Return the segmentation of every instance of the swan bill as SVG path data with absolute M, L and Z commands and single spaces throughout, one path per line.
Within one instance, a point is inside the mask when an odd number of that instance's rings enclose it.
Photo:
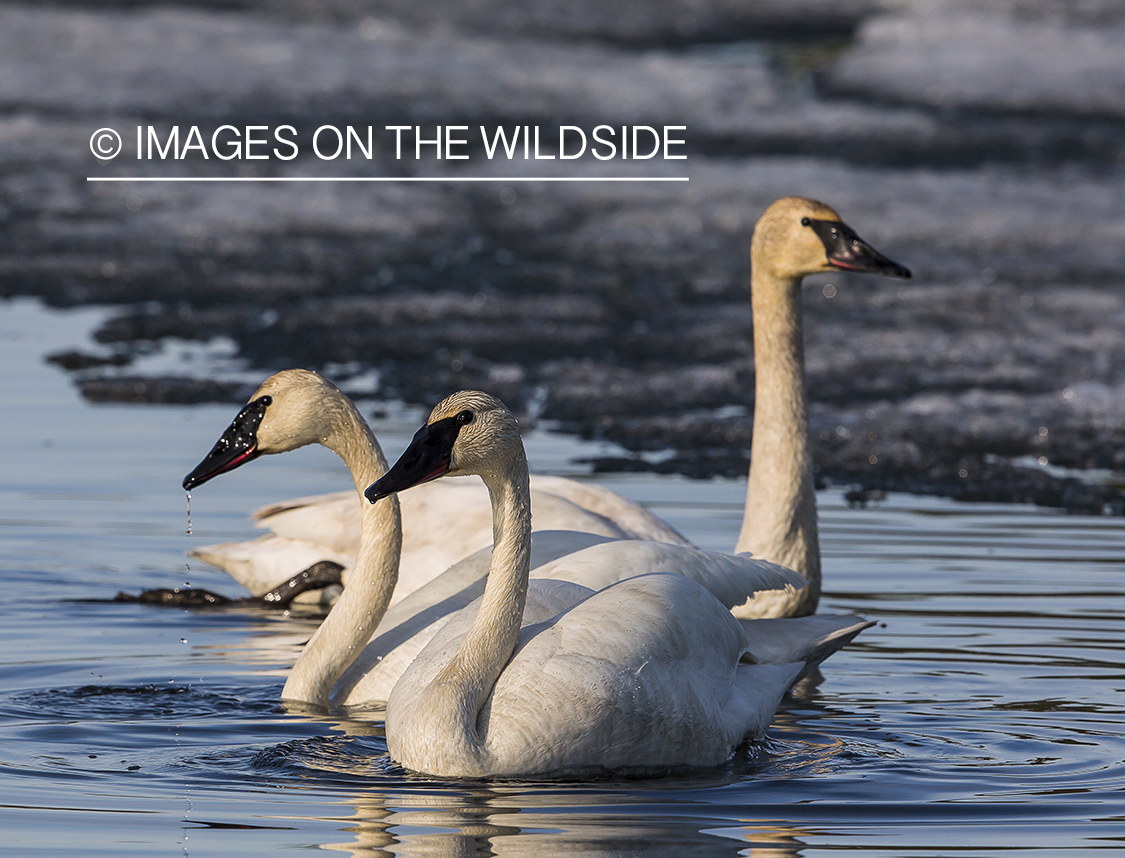
M 828 263 L 833 267 L 844 270 L 877 274 L 908 279 L 912 277 L 911 271 L 880 253 L 863 240 L 849 227 L 840 221 L 805 218 L 801 222 L 813 230 L 824 245 Z
M 452 450 L 463 424 L 459 414 L 427 424 L 420 428 L 397 462 L 384 475 L 365 490 L 364 495 L 372 503 L 409 488 L 437 479 L 450 471 L 452 459 Z
M 189 491 L 218 475 L 236 468 L 259 456 L 257 432 L 267 408 L 272 402 L 271 396 L 262 396 L 248 403 L 238 414 L 207 455 L 183 480 L 183 488 Z

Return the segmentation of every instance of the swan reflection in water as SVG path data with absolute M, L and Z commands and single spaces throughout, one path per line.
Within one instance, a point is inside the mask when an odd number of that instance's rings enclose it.
M 623 792 L 619 795 L 587 784 L 538 788 L 444 784 L 407 792 L 368 792 L 352 796 L 354 813 L 340 830 L 351 835 L 351 841 L 321 844 L 322 849 L 348 853 L 355 858 L 425 855 L 429 858 L 487 855 L 535 858 L 558 855 L 664 858 L 715 858 L 741 856 L 756 858 L 795 858 L 805 847 L 802 829 L 753 822 L 732 829 L 730 817 L 708 816 L 706 806 L 683 800 L 682 792 L 670 790 L 667 801 L 645 805 L 646 814 L 637 814 L 636 797 Z

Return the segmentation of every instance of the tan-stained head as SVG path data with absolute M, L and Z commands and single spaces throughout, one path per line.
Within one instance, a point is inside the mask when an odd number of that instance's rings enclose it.
M 365 495 L 372 503 L 389 495 L 447 475 L 477 474 L 488 479 L 488 475 L 499 475 L 514 467 L 522 467 L 526 476 L 526 464 L 516 419 L 499 399 L 479 391 L 462 391 L 450 396 L 434 408 L 425 425 L 421 427 L 399 459 L 384 476 L 367 488 Z
M 190 490 L 261 455 L 285 452 L 313 443 L 323 443 L 342 455 L 341 448 L 329 444 L 330 437 L 344 426 L 360 427 L 360 435 L 367 429 L 352 404 L 335 386 L 312 371 L 296 369 L 275 373 L 262 384 L 224 432 L 208 454 L 183 481 L 184 490 Z
M 846 270 L 910 278 L 909 270 L 884 256 L 857 235 L 832 208 L 818 201 L 800 197 L 785 197 L 774 202 L 765 211 L 755 227 L 751 248 L 752 264 L 758 274 L 781 282 L 792 282 L 810 274 L 834 270 Z
M 338 406 L 345 399 L 337 387 L 314 371 L 302 369 L 289 369 L 270 375 L 250 398 L 251 402 L 269 396 L 269 401 L 257 430 L 258 448 L 261 454 L 286 452 L 313 443 L 323 442 L 332 429 Z
M 449 474 L 454 475 L 468 473 L 481 473 L 495 468 L 499 462 L 508 460 L 514 453 L 513 446 L 522 445 L 517 419 L 498 398 L 484 392 L 467 390 L 452 394 L 435 407 L 427 421 L 428 426 L 452 417 L 458 425 L 456 439 L 452 447 Z
M 800 197 L 785 197 L 774 202 L 765 211 L 755 226 L 752 242 L 752 257 L 754 266 L 765 266 L 771 274 L 788 279 L 831 270 L 824 244 L 804 220 L 841 221 L 839 215 L 830 207 L 818 201 Z

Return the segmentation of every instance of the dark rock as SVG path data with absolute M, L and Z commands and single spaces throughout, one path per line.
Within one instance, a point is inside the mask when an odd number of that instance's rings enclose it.
M 219 382 L 179 377 L 149 378 L 133 376 L 126 377 L 82 378 L 77 382 L 84 397 L 95 402 L 115 402 L 155 404 L 194 404 L 207 402 L 243 403 L 255 389 L 254 385 L 231 382 Z
M 69 371 L 77 371 L 108 366 L 121 366 L 128 365 L 132 360 L 131 355 L 117 354 L 106 356 L 92 354 L 75 350 L 67 350 L 47 355 L 45 359 L 47 362 L 55 364 Z

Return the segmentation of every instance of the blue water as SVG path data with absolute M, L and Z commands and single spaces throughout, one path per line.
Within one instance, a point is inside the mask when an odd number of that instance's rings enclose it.
M 189 584 L 235 593 L 225 576 L 182 558 L 191 545 L 252 535 L 245 512 L 268 501 L 347 486 L 343 468 L 322 449 L 264 459 L 203 487 L 193 497 L 190 537 L 180 479 L 207 450 L 236 411 L 233 407 L 89 406 L 41 355 L 82 340 L 99 311 L 49 312 L 22 301 L 0 305 L 0 380 L 4 387 L 0 515 L 0 850 L 3 855 L 259 855 L 324 847 L 356 855 L 514 855 L 821 856 L 847 849 L 888 856 L 1119 853 L 1125 849 L 1125 525 L 1120 519 L 1072 517 L 1028 507 L 966 505 L 900 495 L 867 510 L 848 510 L 837 489 L 820 496 L 827 591 L 822 610 L 858 611 L 880 623 L 826 663 L 819 683 L 803 685 L 784 704 L 767 739 L 715 772 L 671 779 L 566 783 L 446 783 L 409 774 L 388 761 L 380 723 L 287 710 L 277 702 L 284 676 L 317 619 L 236 608 L 195 612 L 106 601 L 118 591 Z M 741 484 L 634 475 L 603 481 L 650 505 L 702 545 L 729 550 L 740 522 Z M 560 471 L 580 449 L 570 440 L 537 433 L 528 444 L 534 467 Z M 413 427 L 404 419 L 376 427 L 391 456 L 401 450 Z

